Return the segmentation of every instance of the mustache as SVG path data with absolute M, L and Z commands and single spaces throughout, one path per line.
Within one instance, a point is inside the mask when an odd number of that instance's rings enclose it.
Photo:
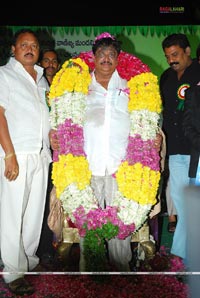
M 29 52 L 24 55 L 26 56 L 31 55 L 32 56 L 34 55 L 30 52 Z
M 112 63 L 108 61 L 104 61 L 100 64 L 105 64 L 112 65 Z
M 50 69 L 54 70 L 56 68 L 52 66 L 53 67 L 50 66 L 44 69 L 46 70 Z
M 180 63 L 178 62 L 174 62 L 170 63 L 171 68 L 173 65 L 178 65 Z

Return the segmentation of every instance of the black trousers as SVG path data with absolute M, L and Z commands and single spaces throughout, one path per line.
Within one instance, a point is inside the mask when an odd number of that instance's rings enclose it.
M 49 213 L 50 197 L 50 193 L 53 187 L 53 185 L 51 177 L 52 167 L 52 163 L 51 163 L 49 168 L 48 183 L 46 198 L 45 208 L 43 222 L 40 239 L 39 245 L 36 253 L 39 258 L 41 258 L 45 255 L 49 255 L 54 256 L 55 252 L 55 250 L 53 246 L 53 238 L 54 234 L 53 233 L 50 229 L 47 222 L 48 217 Z

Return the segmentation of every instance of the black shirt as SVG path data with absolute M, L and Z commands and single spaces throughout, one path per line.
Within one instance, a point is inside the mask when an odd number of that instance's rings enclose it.
M 185 105 L 183 121 L 183 128 L 185 135 L 187 138 L 191 146 L 191 156 L 189 170 L 189 177 L 193 177 L 192 178 L 196 177 L 197 168 L 199 160 L 200 154 L 200 85 L 199 85 L 192 88 L 187 89 L 185 93 Z
M 185 92 L 186 89 L 197 84 L 200 80 L 200 65 L 195 58 L 190 66 L 186 68 L 180 80 L 178 81 L 177 72 L 170 68 L 163 72 L 160 79 L 160 90 L 161 96 L 163 103 L 163 130 L 166 135 L 167 149 L 167 155 L 172 155 L 176 154 L 189 155 L 190 153 L 190 149 L 189 143 L 187 139 L 184 134 L 182 125 L 183 119 Z

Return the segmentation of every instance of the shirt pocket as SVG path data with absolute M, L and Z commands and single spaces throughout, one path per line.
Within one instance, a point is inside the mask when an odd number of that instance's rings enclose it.
M 129 98 L 127 94 L 127 93 L 124 92 L 120 90 L 115 98 L 115 109 L 121 112 L 128 113 L 128 104 Z

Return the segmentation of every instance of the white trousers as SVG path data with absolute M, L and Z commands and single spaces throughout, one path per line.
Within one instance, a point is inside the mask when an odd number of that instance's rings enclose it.
M 108 241 L 108 245 L 109 261 L 117 267 L 120 272 L 125 272 L 130 271 L 129 264 L 130 260 L 131 262 L 132 254 L 130 240 L 131 242 L 131 235 L 125 239 L 121 240 L 117 238 L 114 238 Z M 102 176 L 93 176 L 91 181 L 91 185 L 95 195 L 99 202 L 99 206 L 103 209 L 107 206 L 112 206 L 112 200 L 115 194 L 117 187 L 116 179 L 109 175 L 100 177 Z M 81 253 L 80 262 L 80 271 L 84 271 L 84 267 L 83 244 L 83 239 L 81 239 L 80 244 Z
M 4 177 L 5 161 L 0 157 L 0 190 L 1 198 L 0 221 L 1 231 L 0 235 L 1 249 L 1 256 L 4 266 L 3 273 L 3 277 L 6 283 L 10 282 L 24 275 L 23 273 L 31 270 L 40 262 L 36 254 L 37 248 L 39 244 L 41 230 L 43 218 L 46 195 L 48 177 L 49 161 L 48 157 L 37 154 L 23 155 L 17 155 L 19 166 L 19 175 L 15 181 L 9 181 Z

